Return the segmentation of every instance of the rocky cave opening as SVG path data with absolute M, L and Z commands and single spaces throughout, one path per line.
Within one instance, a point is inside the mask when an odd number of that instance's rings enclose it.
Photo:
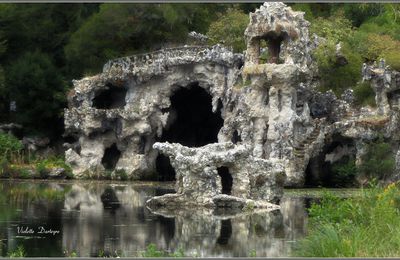
M 109 109 L 122 108 L 126 105 L 126 101 L 125 98 L 127 93 L 127 89 L 124 87 L 120 87 L 109 84 L 107 84 L 106 89 L 99 91 L 96 95 L 93 100 L 93 107 L 97 108 L 98 109 Z
M 305 187 L 352 187 L 356 185 L 356 175 L 354 170 L 355 164 L 356 152 L 355 145 L 352 139 L 338 135 L 334 135 L 330 141 L 326 143 L 319 155 L 310 159 L 305 172 Z
M 101 162 L 103 166 L 106 170 L 114 170 L 119 159 L 121 155 L 121 153 L 116 144 L 114 143 L 109 147 L 105 149 L 103 157 Z
M 220 176 L 221 180 L 222 188 L 221 193 L 224 194 L 231 195 L 233 180 L 232 176 L 229 171 L 229 168 L 224 166 L 217 168 L 218 174 Z
M 170 98 L 171 102 L 171 107 L 167 110 L 170 114 L 168 125 L 164 130 L 161 137 L 156 141 L 161 142 L 179 143 L 185 146 L 192 147 L 200 147 L 212 143 L 218 142 L 218 133 L 224 122 L 221 115 L 222 104 L 220 101 L 216 113 L 212 112 L 212 96 L 196 82 L 187 86 L 186 88 L 182 87 L 177 89 Z M 156 159 L 156 170 L 158 174 L 158 180 L 169 181 L 175 180 L 175 171 L 171 165 L 169 158 L 159 153 Z

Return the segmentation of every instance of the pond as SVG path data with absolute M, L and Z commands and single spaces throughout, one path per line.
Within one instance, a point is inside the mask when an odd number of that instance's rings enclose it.
M 22 245 L 27 257 L 44 256 L 58 257 L 67 256 L 125 256 L 130 257 L 141 256 L 148 245 L 153 244 L 158 248 L 171 252 L 182 250 L 186 256 L 215 257 L 266 256 L 289 256 L 296 241 L 305 235 L 307 227 L 306 207 L 310 204 L 310 197 L 318 197 L 320 190 L 288 190 L 281 202 L 281 210 L 268 213 L 243 213 L 230 215 L 219 212 L 199 212 L 192 209 L 186 209 L 175 215 L 162 215 L 153 213 L 145 207 L 145 201 L 153 196 L 174 192 L 173 183 L 165 182 L 152 183 L 148 182 L 63 181 L 29 181 L 1 180 L 0 185 L 0 256 L 6 256 Z

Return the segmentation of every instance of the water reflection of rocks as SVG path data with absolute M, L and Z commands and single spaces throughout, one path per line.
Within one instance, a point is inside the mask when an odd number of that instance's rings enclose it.
M 149 197 L 166 192 L 153 187 L 126 185 L 106 185 L 98 184 L 74 184 L 70 192 L 66 194 L 63 213 L 63 248 L 69 252 L 77 252 L 81 256 L 95 256 L 100 252 L 111 253 L 118 252 L 123 255 L 130 256 L 139 255 L 150 243 L 154 243 L 159 248 L 171 251 L 183 249 L 186 255 L 209 256 L 246 256 L 255 251 L 257 256 L 288 256 L 295 240 L 303 235 L 305 231 L 305 217 L 304 200 L 299 198 L 282 198 L 281 211 L 268 212 L 258 211 L 252 214 L 244 212 L 238 213 L 223 211 L 214 212 L 206 210 L 197 213 L 191 209 L 184 210 L 180 212 L 159 212 L 155 215 L 145 208 L 145 202 Z

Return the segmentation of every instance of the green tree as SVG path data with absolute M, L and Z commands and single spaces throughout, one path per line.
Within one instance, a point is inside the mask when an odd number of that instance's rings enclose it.
M 246 48 L 244 37 L 244 32 L 248 24 L 249 20 L 248 15 L 237 9 L 230 8 L 225 13 L 220 15 L 218 19 L 210 25 L 207 35 L 210 39 L 211 44 L 223 43 L 224 45 L 232 47 L 235 52 L 243 52 Z
M 7 85 L 10 86 L 10 99 L 16 101 L 17 109 L 15 116 L 16 122 L 21 124 L 29 130 L 48 134 L 53 131 L 57 122 L 62 117 L 62 109 L 65 105 L 65 96 L 66 86 L 60 73 L 54 65 L 48 55 L 38 51 L 34 52 L 27 52 L 15 61 L 7 70 Z
M 185 42 L 189 31 L 194 30 L 204 33 L 213 16 L 213 10 L 220 6 L 191 4 L 102 4 L 98 13 L 91 16 L 71 37 L 69 42 L 65 47 L 66 56 L 73 75 L 80 75 L 83 73 L 93 73 L 98 72 L 106 61 L 113 58 L 156 49 L 167 46 L 181 44 Z
M 321 90 L 325 91 L 331 89 L 339 96 L 345 89 L 353 87 L 361 79 L 360 71 L 363 60 L 360 54 L 354 51 L 350 44 L 347 42 L 354 36 L 354 30 L 352 26 L 351 21 L 345 18 L 343 13 L 339 12 L 328 19 L 317 17 L 311 27 L 311 32 L 315 33 L 320 36 L 325 38 L 314 52 L 314 57 L 317 61 L 321 83 Z M 347 61 L 347 64 L 339 64 L 337 57 L 337 50 L 336 46 L 340 43 L 341 45 L 341 49 L 340 51 Z

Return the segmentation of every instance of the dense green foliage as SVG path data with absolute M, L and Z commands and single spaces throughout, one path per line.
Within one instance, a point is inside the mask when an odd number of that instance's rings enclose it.
M 28 129 L 32 131 L 37 130 L 46 134 L 48 129 L 53 129 L 48 125 L 55 125 L 57 121 L 61 118 L 61 111 L 65 104 L 66 96 L 65 98 L 66 86 L 62 77 L 58 72 L 49 55 L 37 51 L 33 53 L 29 52 L 25 53 L 11 64 L 7 70 L 7 83 L 9 86 L 9 95 L 10 99 L 16 101 L 17 107 L 17 113 L 15 113 L 15 121 L 23 125 Z
M 393 69 L 399 69 L 400 43 L 399 39 L 400 21 L 398 17 L 400 16 L 400 9 L 398 4 L 303 4 L 293 4 L 293 9 L 307 12 L 306 17 L 311 23 L 310 32 L 325 38 L 325 40 L 315 51 L 314 56 L 317 62 L 319 69 L 319 74 L 321 81 L 321 90 L 325 91 L 331 89 L 339 96 L 346 88 L 352 88 L 356 89 L 360 80 L 360 71 L 362 62 L 371 62 L 379 59 L 384 58 Z M 347 61 L 347 64 L 340 63 L 336 54 L 336 46 L 339 42 L 341 46 L 341 53 Z M 369 95 L 365 92 L 358 96 L 366 99 L 359 100 L 359 103 L 363 105 L 372 103 Z
M 376 106 L 375 99 L 375 93 L 370 83 L 368 82 L 360 82 L 355 86 L 353 90 L 354 90 L 355 103 L 360 106 L 364 106 L 368 105 L 374 107 Z
M 7 160 L 11 160 L 20 153 L 23 147 L 22 143 L 16 138 L 12 135 L 4 133 L 0 133 L 0 158 L 6 159 Z
M 342 199 L 329 193 L 328 192 L 318 204 L 313 204 L 309 210 L 309 232 L 305 239 L 298 243 L 297 250 L 293 253 L 297 256 L 316 257 L 378 257 L 398 256 L 400 253 L 400 190 L 397 184 L 391 184 L 384 189 L 375 187 L 375 188 L 363 190 L 362 195 L 352 198 Z
M 248 20 L 248 12 L 252 11 L 260 4 L 120 4 L 84 4 L 0 4 L 0 122 L 17 122 L 22 124 L 29 133 L 41 133 L 60 137 L 62 130 L 62 116 L 66 92 L 71 86 L 72 79 L 99 72 L 106 61 L 113 58 L 187 43 L 187 33 L 193 30 L 208 35 L 211 43 L 223 43 L 240 52 L 245 49 L 243 32 Z M 315 56 L 318 62 L 323 90 L 332 89 L 338 94 L 348 87 L 355 87 L 360 78 L 361 62 L 384 58 L 392 68 L 400 69 L 399 57 L 400 53 L 400 9 L 398 4 L 338 4 L 298 3 L 292 5 L 293 9 L 306 11 L 306 17 L 311 23 L 310 31 L 327 39 L 316 51 Z M 343 56 L 348 60 L 347 64 L 338 63 L 335 53 L 336 45 L 341 42 Z M 17 112 L 9 112 L 10 100 L 16 100 Z
M 220 15 L 218 19 L 210 25 L 207 35 L 210 39 L 210 43 L 213 44 L 222 43 L 227 46 L 231 46 L 235 52 L 243 52 L 246 48 L 245 42 L 243 34 L 248 24 L 248 15 L 240 10 L 236 9 L 228 9 L 226 13 Z
M 100 6 L 99 12 L 91 16 L 77 31 L 73 33 L 68 44 L 65 47 L 66 58 L 71 65 L 73 75 L 78 75 L 83 72 L 88 73 L 98 72 L 104 63 L 109 59 L 115 58 L 124 55 L 128 55 L 136 52 L 152 50 L 167 46 L 171 46 L 184 43 L 187 37 L 188 32 L 192 30 L 200 32 L 205 32 L 211 20 L 215 16 L 215 12 L 219 9 L 219 5 L 179 4 L 104 4 Z
M 382 137 L 377 140 L 367 145 L 366 152 L 362 158 L 362 163 L 359 170 L 361 174 L 369 178 L 375 178 L 380 180 L 384 180 L 388 177 L 391 176 L 395 168 L 395 161 L 393 153 L 390 144 L 384 141 Z
M 355 163 L 355 160 L 348 157 L 345 157 L 343 161 L 342 160 L 332 165 L 332 173 L 333 171 L 332 181 L 336 186 L 341 187 L 351 187 L 355 185 L 355 179 L 357 175 L 358 172 L 357 167 Z

